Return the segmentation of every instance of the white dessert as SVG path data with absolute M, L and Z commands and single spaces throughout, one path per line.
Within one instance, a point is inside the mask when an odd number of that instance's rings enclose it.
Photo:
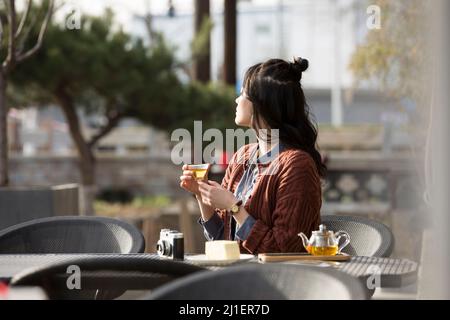
M 207 259 L 212 260 L 236 260 L 240 258 L 240 251 L 238 243 L 236 241 L 220 240 L 214 241 L 207 241 L 205 244 L 205 252 Z

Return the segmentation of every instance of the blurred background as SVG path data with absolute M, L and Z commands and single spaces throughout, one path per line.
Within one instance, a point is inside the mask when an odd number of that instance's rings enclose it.
M 1 54 L 3 64 L 0 82 L 0 128 L 2 149 L 0 163 L 0 228 L 44 215 L 97 215 L 123 218 L 139 226 L 146 237 L 148 250 L 152 252 L 162 227 L 178 228 L 185 233 L 186 252 L 204 252 L 203 232 L 196 223 L 199 213 L 196 201 L 179 187 L 180 166 L 172 164 L 170 156 L 174 143 L 169 137 L 176 127 L 192 130 L 194 120 L 201 120 L 204 128 L 234 128 L 234 100 L 240 91 L 245 70 L 252 65 L 270 58 L 290 59 L 294 56 L 306 57 L 311 63 L 302 81 L 308 103 L 319 127 L 319 148 L 330 171 L 324 183 L 322 214 L 361 215 L 383 222 L 390 227 L 397 239 L 393 256 L 422 261 L 425 231 L 430 225 L 429 171 L 431 107 L 433 99 L 432 76 L 428 71 L 433 59 L 434 45 L 426 35 L 431 26 L 430 0 L 371 0 L 163 0 L 57 1 L 53 8 L 54 14 L 47 26 L 42 29 L 51 1 L 29 2 L 16 0 L 17 25 L 24 24 L 15 38 L 14 49 L 25 53 L 39 43 L 39 49 L 23 59 L 10 60 L 11 43 L 3 36 Z M 3 34 L 7 34 L 11 7 L 1 2 L 0 9 Z M 226 166 L 214 165 L 211 178 L 220 181 Z M 228 159 L 232 155 L 216 152 L 217 159 Z

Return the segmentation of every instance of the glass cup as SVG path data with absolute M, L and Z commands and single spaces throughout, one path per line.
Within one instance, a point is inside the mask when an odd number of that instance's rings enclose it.
M 194 177 L 197 180 L 207 180 L 209 165 L 210 164 L 199 164 L 195 165 L 189 165 L 188 164 L 187 169 L 193 171 Z

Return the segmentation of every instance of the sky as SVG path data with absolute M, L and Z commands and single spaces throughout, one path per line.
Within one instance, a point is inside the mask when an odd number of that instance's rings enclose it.
M 150 12 L 155 15 L 167 14 L 168 0 L 86 0 L 59 0 L 59 3 L 63 3 L 58 11 L 55 18 L 58 19 L 58 15 L 64 16 L 74 8 L 78 9 L 83 13 L 95 15 L 101 15 L 107 7 L 111 8 L 115 13 L 116 21 L 123 25 L 126 31 L 130 31 L 128 27 L 132 26 L 132 20 L 135 15 L 143 15 L 148 12 Z M 190 13 L 193 9 L 193 0 L 173 0 L 173 3 L 178 13 Z M 212 2 L 217 2 L 217 0 L 212 0 Z
M 134 33 L 134 25 L 136 15 L 143 15 L 149 12 L 154 15 L 167 15 L 169 0 L 82 0 L 56 0 L 61 6 L 55 16 L 56 21 L 65 16 L 75 8 L 82 13 L 94 15 L 101 15 L 107 7 L 111 8 L 115 14 L 115 19 L 119 24 L 123 26 L 124 31 Z M 171 0 L 174 6 L 177 14 L 191 14 L 194 9 L 194 0 Z M 262 5 L 272 5 L 277 3 L 293 1 L 294 0 L 239 0 L 238 4 L 241 3 L 247 3 Z M 223 4 L 224 0 L 210 0 L 211 12 L 223 12 Z M 20 11 L 21 5 L 19 0 L 18 8 Z
M 111 7 L 116 12 L 118 20 L 125 23 L 133 14 L 142 14 L 149 11 L 153 14 L 159 15 L 167 13 L 168 5 L 169 0 L 86 0 L 72 0 L 65 2 L 78 6 L 83 12 L 87 12 L 93 14 L 101 14 L 106 7 Z M 172 1 L 177 13 L 192 13 L 194 4 L 194 0 L 172 0 Z M 243 2 L 259 4 L 273 4 L 284 0 L 241 0 L 238 2 Z M 210 0 L 212 11 L 222 10 L 224 0 Z
M 110 6 L 118 10 L 122 9 L 126 11 L 140 13 L 147 11 L 149 7 L 152 13 L 157 14 L 166 14 L 169 0 L 94 0 L 96 1 L 88 0 L 77 0 L 76 3 L 79 3 L 82 8 L 90 11 L 101 12 L 104 7 Z M 192 12 L 193 8 L 194 0 L 171 0 L 177 11 L 185 13 L 188 12 Z M 238 2 L 248 2 L 262 4 L 266 3 L 270 4 L 279 2 L 284 0 L 241 0 Z M 223 7 L 223 0 L 210 0 L 212 10 L 217 10 Z

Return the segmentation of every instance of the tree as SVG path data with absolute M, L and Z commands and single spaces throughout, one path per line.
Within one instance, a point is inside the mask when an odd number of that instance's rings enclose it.
M 32 5 L 32 0 L 28 0 L 24 11 L 20 16 L 16 11 L 16 4 L 15 0 L 4 0 L 4 8 L 0 8 L 0 52 L 2 60 L 0 67 L 0 186 L 5 186 L 9 184 L 8 173 L 8 150 L 7 127 L 7 120 L 8 108 L 6 98 L 6 92 L 9 78 L 15 67 L 32 57 L 38 52 L 42 45 L 47 28 L 53 13 L 53 0 L 43 1 L 42 7 L 45 11 L 45 15 L 42 19 L 42 23 L 39 29 L 36 40 L 33 39 L 34 43 L 30 46 L 25 46 L 24 43 L 30 43 L 29 35 L 29 31 L 37 21 L 36 16 L 32 16 L 27 22 Z
M 107 135 L 125 117 L 135 117 L 158 128 L 169 130 L 197 119 L 212 119 L 211 113 L 202 101 L 206 101 L 210 90 L 206 87 L 195 84 L 184 85 L 177 79 L 175 67 L 176 63 L 172 51 L 161 36 L 154 37 L 151 47 L 146 47 L 142 40 L 134 38 L 120 30 L 115 29 L 112 11 L 107 11 L 103 17 L 83 17 L 81 30 L 68 30 L 56 24 L 50 26 L 42 49 L 33 60 L 17 69 L 14 79 L 14 83 L 17 90 L 28 93 L 30 102 L 43 104 L 54 103 L 60 106 L 66 118 L 69 129 L 80 158 L 79 164 L 85 199 L 84 213 L 93 213 L 92 202 L 95 192 L 95 148 L 100 139 Z M 77 109 L 81 109 L 87 114 L 91 113 L 103 115 L 104 122 L 98 126 L 97 132 L 90 137 L 84 137 Z M 209 94 L 223 103 L 217 105 L 218 110 L 228 107 L 222 102 L 230 103 L 231 99 L 219 93 Z
M 430 52 L 424 34 L 429 27 L 426 15 L 427 8 L 430 4 L 430 0 L 403 0 L 399 1 L 377 0 L 369 3 L 379 7 L 381 15 L 381 29 L 373 29 L 368 32 L 362 44 L 358 46 L 351 59 L 350 68 L 358 81 L 367 80 L 373 81 L 378 84 L 380 89 L 389 95 L 400 99 L 405 98 L 411 99 L 420 107 L 425 107 L 430 98 L 430 93 L 424 83 L 428 83 L 427 74 L 427 68 L 432 65 Z
M 423 123 L 429 123 L 428 132 L 431 124 L 430 108 L 433 92 L 430 88 L 432 72 L 434 68 L 432 48 L 425 35 L 429 34 L 430 20 L 428 8 L 432 7 L 433 2 L 429 0 L 403 0 L 399 1 L 378 0 L 370 2 L 370 4 L 379 6 L 381 15 L 381 28 L 370 30 L 362 43 L 354 53 L 351 60 L 350 67 L 358 81 L 369 80 L 378 85 L 382 92 L 397 99 L 400 111 L 407 112 L 411 117 L 411 123 L 408 129 L 415 143 L 410 148 L 417 156 L 425 149 L 425 158 L 427 157 L 430 135 L 424 128 Z M 424 181 L 427 175 L 422 174 Z
M 194 68 L 193 72 L 195 79 L 201 82 L 206 82 L 210 81 L 211 76 L 210 75 L 210 39 L 211 21 L 209 17 L 210 15 L 210 0 L 195 0 L 195 31 L 196 35 L 197 45 L 202 48 L 201 52 L 197 55 L 197 59 L 194 62 Z
M 236 47 L 237 39 L 236 35 L 237 23 L 237 10 L 236 8 L 237 4 L 237 0 L 225 0 L 224 3 L 224 71 L 224 81 L 228 84 L 235 86 L 236 84 Z

